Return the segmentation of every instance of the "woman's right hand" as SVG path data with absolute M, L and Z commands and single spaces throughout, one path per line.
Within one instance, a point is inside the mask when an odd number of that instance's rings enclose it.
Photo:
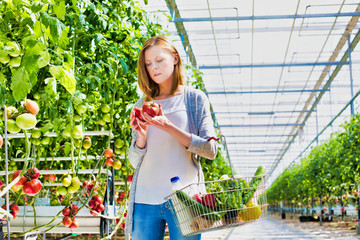
M 147 130 L 147 125 L 138 117 L 136 117 L 135 113 L 136 109 L 135 108 L 131 111 L 130 116 L 130 125 L 132 128 L 132 129 L 138 133 L 138 140 L 142 140 L 143 142 L 146 138 Z M 142 114 L 141 112 L 140 110 L 140 114 Z

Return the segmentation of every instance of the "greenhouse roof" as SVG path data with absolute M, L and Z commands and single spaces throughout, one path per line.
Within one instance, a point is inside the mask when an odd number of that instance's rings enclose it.
M 249 1 L 227 0 L 150 0 L 148 4 L 143 6 L 147 12 L 152 13 L 163 22 L 186 62 L 195 66 L 202 71 L 207 94 L 210 100 L 218 129 L 226 139 L 226 144 L 236 175 L 251 176 L 259 165 L 264 165 L 271 181 L 288 166 L 304 157 L 309 149 L 338 129 L 343 120 L 357 110 L 349 103 L 360 87 L 360 48 L 357 44 L 360 38 L 359 29 L 360 1 L 338 0 L 317 1 L 313 0 L 283 0 L 271 1 L 263 0 Z

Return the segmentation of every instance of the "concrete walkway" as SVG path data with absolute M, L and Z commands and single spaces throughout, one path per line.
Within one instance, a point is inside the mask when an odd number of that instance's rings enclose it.
M 302 240 L 303 239 L 309 240 L 310 239 L 326 239 L 325 237 L 313 235 L 296 228 L 290 226 L 285 223 L 279 221 L 271 218 L 264 218 L 260 220 L 239 226 L 240 227 L 233 228 L 229 234 L 224 240 L 240 240 L 244 239 L 249 240 L 254 240 L 267 239 L 265 240 L 273 239 L 273 240 L 277 239 L 281 240 L 290 239 Z
M 202 240 L 296 240 L 312 240 L 325 239 L 350 240 L 360 239 L 360 238 L 348 237 L 340 237 L 330 232 L 325 232 L 320 230 L 313 232 L 306 232 L 300 229 L 291 226 L 281 221 L 271 218 L 267 217 L 260 220 L 233 228 L 209 232 L 202 234 Z

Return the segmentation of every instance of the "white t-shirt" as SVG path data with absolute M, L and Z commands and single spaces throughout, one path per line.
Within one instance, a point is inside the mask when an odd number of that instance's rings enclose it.
M 174 138 L 164 131 L 152 126 L 148 126 L 147 143 L 147 150 L 140 168 L 136 186 L 135 202 L 147 204 L 161 204 L 165 202 L 164 198 L 170 195 L 172 186 L 170 180 L 173 176 L 179 176 L 183 186 L 197 182 L 197 169 L 191 159 L 191 153 Z M 161 105 L 163 114 L 177 127 L 190 133 L 184 97 L 184 93 L 165 99 L 153 101 Z

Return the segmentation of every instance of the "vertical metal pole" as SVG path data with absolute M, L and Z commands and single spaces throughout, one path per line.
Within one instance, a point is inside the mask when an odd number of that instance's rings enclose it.
M 317 108 L 318 108 L 316 105 L 316 113 L 315 111 L 316 115 L 316 144 L 317 146 L 319 142 L 318 138 L 319 136 L 318 127 L 318 112 Z
M 8 146 L 7 141 L 8 143 L 7 136 L 7 112 L 5 104 L 4 107 L 4 132 L 5 158 L 5 165 L 6 181 L 6 185 L 7 187 L 9 183 L 8 172 Z M 8 240 L 10 240 L 10 220 L 8 216 L 7 218 L 7 232 Z M 7 191 L 6 196 L 6 208 L 9 213 L 9 191 Z
M 348 53 L 349 65 L 350 81 L 350 85 L 351 97 L 352 99 L 354 95 L 353 92 L 353 83 L 352 68 L 351 51 L 350 35 L 349 33 L 347 40 L 348 44 Z M 354 115 L 354 102 L 352 101 L 350 105 L 351 115 Z

